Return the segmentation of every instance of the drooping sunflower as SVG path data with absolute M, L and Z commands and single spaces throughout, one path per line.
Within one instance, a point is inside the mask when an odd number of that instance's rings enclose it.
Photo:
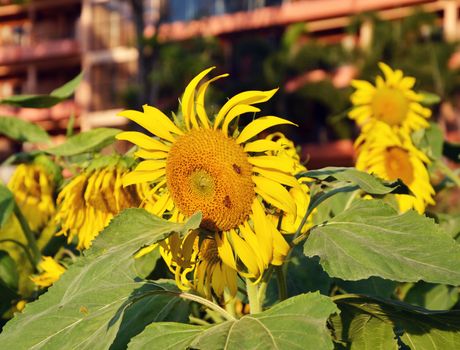
M 212 293 L 219 296 L 226 288 L 232 295 L 236 293 L 236 273 L 257 282 L 270 264 L 280 265 L 290 248 L 268 215 L 268 211 L 297 215 L 297 204 L 289 189 L 300 186 L 293 174 L 297 164 L 294 158 L 266 154 L 272 150 L 278 150 L 281 146 L 272 140 L 262 139 L 251 140 L 262 131 L 273 126 L 292 123 L 287 120 L 273 116 L 265 116 L 254 120 L 239 132 L 237 117 L 260 110 L 252 105 L 269 100 L 276 91 L 248 91 L 238 94 L 227 101 L 213 119 L 209 118 L 205 109 L 205 93 L 210 83 L 228 75 L 223 74 L 198 85 L 213 68 L 209 68 L 196 76 L 187 86 L 181 100 L 181 119 L 174 122 L 154 106 L 144 105 L 143 112 L 132 110 L 123 111 L 120 115 L 133 121 L 148 130 L 154 137 L 139 132 L 129 131 L 117 135 L 118 139 L 130 141 L 140 148 L 134 155 L 143 159 L 134 171 L 124 177 L 124 184 L 129 185 L 149 182 L 152 186 L 155 205 L 149 209 L 152 213 L 180 222 L 197 211 L 202 211 L 203 217 L 200 232 L 191 232 L 182 239 L 174 235 L 160 244 L 163 257 L 175 275 L 180 288 L 194 288 L 209 297 Z
M 55 211 L 54 197 L 54 183 L 53 176 L 42 164 L 29 163 L 31 164 L 21 164 L 17 166 L 8 184 L 8 188 L 11 190 L 20 209 L 28 221 L 30 228 L 34 231 L 41 229 L 48 222 Z
M 93 240 L 115 215 L 127 208 L 140 206 L 141 200 L 138 189 L 134 186 L 123 187 L 122 182 L 122 177 L 130 171 L 127 168 L 120 164 L 113 166 L 107 166 L 82 172 L 82 173 L 76 176 L 62 189 L 57 198 L 58 210 L 55 217 L 57 223 L 61 225 L 61 229 L 57 234 L 67 235 L 69 244 L 76 236 L 78 239 L 77 248 L 81 250 L 89 248 Z
M 420 213 L 424 212 L 427 205 L 435 204 L 432 196 L 436 193 L 430 183 L 430 178 L 427 167 L 430 162 L 429 158 L 421 151 L 416 148 L 409 137 L 403 134 L 398 134 L 394 133 L 388 127 L 380 126 L 365 140 L 361 137 L 356 145 L 358 154 L 356 164 L 357 169 L 373 173 L 383 179 L 391 181 L 401 179 L 410 189 L 413 195 L 397 194 L 396 198 L 398 202 L 400 211 L 404 212 L 412 208 L 416 210 Z
M 66 268 L 63 266 L 52 257 L 47 256 L 43 256 L 42 259 L 38 265 L 38 269 L 40 270 L 40 274 L 30 278 L 37 286 L 41 288 L 45 288 L 51 285 L 59 279 L 62 274 L 66 271 Z
M 378 75 L 374 86 L 369 81 L 359 80 L 353 80 L 351 84 L 356 90 L 351 96 L 351 101 L 354 107 L 349 114 L 350 118 L 355 120 L 365 133 L 375 128 L 377 124 L 382 123 L 386 124 L 397 132 L 401 131 L 407 134 L 419 129 L 428 127 L 429 125 L 426 119 L 430 117 L 431 113 L 430 109 L 423 107 L 420 103 L 422 100 L 422 95 L 417 93 L 412 89 L 416 81 L 414 77 L 404 76 L 402 70 L 392 70 L 389 66 L 380 61 L 379 66 L 383 73 L 384 77 Z

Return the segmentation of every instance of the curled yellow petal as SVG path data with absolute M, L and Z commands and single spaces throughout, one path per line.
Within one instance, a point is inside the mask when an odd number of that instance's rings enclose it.
M 242 131 L 236 140 L 238 144 L 245 142 L 258 134 L 262 131 L 273 126 L 285 124 L 297 125 L 285 119 L 273 116 L 264 116 L 266 117 L 261 117 L 253 121 L 246 126 Z

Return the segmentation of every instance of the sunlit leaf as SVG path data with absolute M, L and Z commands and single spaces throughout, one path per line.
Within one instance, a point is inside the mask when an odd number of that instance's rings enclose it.
M 75 262 L 49 290 L 36 301 L 27 305 L 23 313 L 16 315 L 5 327 L 0 335 L 0 343 L 4 349 L 61 349 L 65 348 L 92 349 L 109 348 L 115 340 L 114 348 L 123 348 L 131 336 L 140 332 L 146 325 L 154 320 L 161 321 L 183 321 L 185 302 L 164 292 L 175 290 L 175 286 L 168 282 L 154 282 L 142 281 L 137 274 L 133 254 L 141 247 L 163 239 L 173 232 L 182 234 L 199 225 L 200 215 L 195 215 L 185 224 L 175 224 L 156 217 L 141 209 L 127 209 L 113 219 L 111 223 L 95 240 L 91 249 Z
M 1 116 L 0 119 L 0 134 L 5 135 L 10 138 L 22 142 L 43 142 L 41 143 L 49 142 L 50 138 L 46 131 L 37 125 L 16 117 Z
M 211 326 L 197 326 L 173 323 L 154 323 L 150 325 L 139 335 L 134 338 L 129 344 L 128 349 L 132 350 L 141 349 L 199 349 L 204 350 L 225 349 L 229 350 L 236 349 L 262 349 L 266 350 L 277 349 L 305 349 L 320 350 L 333 348 L 332 340 L 326 326 L 326 320 L 333 313 L 337 312 L 337 309 L 330 299 L 317 293 L 310 293 L 296 296 L 280 303 L 265 312 L 253 315 L 247 315 L 238 320 L 226 322 Z
M 392 208 L 379 200 L 361 200 L 356 202 L 348 209 L 328 221 L 313 228 L 304 246 L 304 253 L 308 256 L 319 256 L 321 265 L 330 276 L 348 280 L 358 280 L 376 276 L 391 280 L 413 282 L 421 280 L 429 282 L 456 285 L 460 285 L 460 246 L 447 234 L 436 225 L 433 220 L 420 215 L 413 211 L 399 214 Z
M 53 106 L 57 104 L 70 97 L 74 92 L 77 87 L 81 81 L 82 77 L 82 73 L 81 73 L 62 86 L 54 90 L 48 95 L 16 95 L 8 97 L 4 99 L 0 100 L 0 104 L 6 104 L 15 106 L 19 107 L 36 108 L 48 108 Z
M 110 128 L 96 128 L 70 137 L 63 144 L 47 149 L 46 152 L 59 156 L 72 156 L 84 153 L 97 151 L 109 145 L 115 141 L 115 135 L 119 133 L 120 129 Z

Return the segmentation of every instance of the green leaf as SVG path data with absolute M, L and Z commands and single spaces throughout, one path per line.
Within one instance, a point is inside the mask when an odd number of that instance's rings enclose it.
M 115 135 L 119 133 L 120 129 L 110 128 L 97 128 L 73 136 L 68 138 L 66 142 L 55 147 L 47 149 L 46 152 L 58 156 L 72 156 L 84 153 L 93 152 L 97 151 L 107 146 L 115 141 Z
M 297 176 L 313 178 L 324 181 L 342 181 L 351 185 L 355 185 L 364 191 L 370 194 L 381 195 L 391 193 L 407 193 L 408 191 L 405 186 L 401 181 L 387 182 L 377 178 L 374 176 L 362 171 L 360 171 L 354 168 L 346 167 L 327 167 L 322 169 L 307 171 L 300 174 Z
M 1 184 L 0 185 L 0 228 L 2 228 L 6 223 L 9 219 L 13 211 L 15 203 L 15 200 L 12 192 L 5 186 Z
M 132 339 L 128 346 L 129 350 L 144 349 L 183 349 L 188 348 L 205 350 L 224 349 L 287 349 L 309 349 L 320 350 L 333 348 L 332 340 L 326 326 L 326 320 L 333 313 L 338 311 L 331 299 L 318 293 L 310 293 L 296 296 L 279 303 L 267 311 L 257 314 L 244 316 L 238 320 L 226 322 L 211 326 L 198 326 L 169 323 L 154 323 L 150 325 L 139 335 Z
M 0 336 L 0 342 L 4 348 L 25 349 L 60 349 L 65 348 L 92 349 L 109 348 L 116 338 L 116 348 L 122 348 L 127 342 L 127 334 L 120 334 L 121 330 L 132 335 L 142 330 L 146 323 L 154 319 L 159 321 L 175 319 L 175 313 L 181 314 L 184 303 L 178 298 L 170 296 L 171 283 L 142 281 L 137 275 L 133 254 L 142 246 L 152 244 L 167 237 L 173 232 L 183 234 L 189 230 L 199 226 L 201 215 L 194 215 L 184 224 L 171 223 L 154 216 L 141 209 L 127 209 L 112 220 L 110 224 L 95 240 L 91 249 L 75 262 L 49 290 L 36 301 L 27 305 L 23 313 L 16 315 L 4 328 Z
M 439 125 L 435 123 L 430 123 L 430 128 L 421 129 L 417 131 L 412 134 L 412 139 L 417 148 L 421 150 L 431 158 L 435 160 L 440 159 L 443 153 L 444 134 Z
M 0 280 L 9 288 L 13 290 L 17 290 L 19 281 L 19 277 L 15 262 L 6 251 L 0 250 Z
M 354 293 L 380 297 L 387 298 L 391 297 L 396 287 L 397 283 L 393 281 L 386 280 L 378 277 L 371 277 L 365 280 L 353 281 L 347 281 L 337 280 L 336 283 L 340 288 L 348 293 Z
M 432 106 L 440 103 L 441 101 L 441 99 L 439 95 L 432 93 L 424 91 L 419 91 L 418 93 L 422 96 L 422 100 L 420 102 L 422 105 L 427 106 Z
M 438 285 L 422 282 L 417 282 L 408 292 L 405 297 L 404 301 L 411 304 L 423 307 L 430 310 L 449 310 L 459 301 L 459 290 L 455 287 L 443 285 Z
M 336 339 L 349 344 L 351 349 L 398 349 L 397 343 L 399 342 L 413 350 L 428 350 L 455 349 L 460 341 L 460 311 L 443 312 L 439 311 L 430 311 L 399 302 L 356 295 L 345 295 L 336 297 L 335 302 L 341 311 L 340 316 L 334 316 L 331 323 Z
M 57 104 L 70 97 L 74 92 L 77 87 L 81 81 L 82 77 L 82 73 L 81 73 L 62 86 L 54 90 L 48 95 L 16 95 L 0 100 L 0 104 L 6 104 L 15 106 L 19 107 L 36 108 L 48 108 L 53 106 Z
M 317 257 L 313 258 L 308 258 L 303 255 L 300 246 L 294 246 L 287 262 L 285 275 L 287 287 L 287 293 L 289 297 L 304 293 L 318 291 L 322 294 L 326 295 L 328 294 L 333 280 L 326 274 L 319 263 L 319 259 Z M 276 274 L 274 274 L 268 286 L 264 302 L 264 305 L 272 305 L 279 300 Z
M 21 119 L 17 117 L 12 117 L 2 116 L 0 119 L 0 134 L 3 134 L 12 139 L 16 140 L 20 142 L 32 142 L 39 143 L 37 142 L 45 143 L 50 141 L 49 135 L 39 126 L 29 122 Z
M 45 95 L 15 95 L 4 99 L 0 100 L 0 104 L 5 104 L 14 106 L 18 107 L 31 108 L 48 108 L 53 106 L 63 101 L 61 98 L 55 96 Z
M 313 227 L 304 247 L 304 254 L 311 257 L 316 255 L 320 257 L 320 262 L 326 272 L 332 277 L 336 277 L 346 280 L 358 280 L 376 276 L 391 280 L 413 282 L 421 280 L 429 282 L 456 285 L 460 285 L 460 246 L 448 235 L 439 229 L 433 220 L 420 215 L 413 211 L 399 214 L 391 207 L 378 200 L 361 200 L 354 203 L 351 207 L 324 224 Z
M 63 100 L 69 98 L 75 91 L 79 84 L 80 84 L 83 77 L 83 72 L 80 72 L 76 77 L 71 80 L 60 87 L 54 90 L 50 93 L 50 96 L 57 97 Z

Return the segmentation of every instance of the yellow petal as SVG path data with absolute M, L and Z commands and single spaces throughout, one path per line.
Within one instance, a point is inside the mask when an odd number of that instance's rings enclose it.
M 195 128 L 199 128 L 196 119 L 194 107 L 195 103 L 195 92 L 196 88 L 199 83 L 211 70 L 215 69 L 215 67 L 210 67 L 200 73 L 192 79 L 185 89 L 181 100 L 182 114 L 184 118 L 186 127 L 190 131 L 190 125 L 191 121 Z
M 285 185 L 292 187 L 296 187 L 300 186 L 300 185 L 296 178 L 293 176 L 284 172 L 280 172 L 279 170 L 267 169 L 257 167 L 253 167 L 252 171 L 258 173 L 262 176 L 266 178 L 270 179 L 279 183 Z
M 262 140 L 258 140 L 251 142 L 245 144 L 244 149 L 245 152 L 259 152 L 274 151 L 278 151 L 282 149 L 281 145 L 276 142 L 264 139 L 260 139 Z
M 274 169 L 285 172 L 290 174 L 294 171 L 295 167 L 295 163 L 294 159 L 288 157 L 268 156 L 256 156 L 252 157 L 248 157 L 249 163 L 257 167 L 262 168 Z
M 141 162 L 140 162 L 136 168 L 135 171 L 153 171 L 165 168 L 166 164 L 166 161 L 150 160 L 146 160 Z
M 140 149 L 134 153 L 134 156 L 138 158 L 149 159 L 166 159 L 168 156 L 168 152 L 158 151 L 149 151 L 142 149 Z
M 219 256 L 224 263 L 234 269 L 236 269 L 236 264 L 234 256 L 233 251 L 227 237 L 228 232 L 222 232 L 222 240 L 219 236 L 219 234 L 216 234 L 215 237 L 218 249 Z
M 218 76 L 217 76 L 203 83 L 198 90 L 196 100 L 196 111 L 199 119 L 203 126 L 203 127 L 208 128 L 210 127 L 209 122 L 209 118 L 207 115 L 205 107 L 205 94 L 209 84 L 221 78 L 226 77 L 230 74 L 223 74 Z
M 278 89 L 274 89 L 267 91 L 246 91 L 238 94 L 233 97 L 224 104 L 218 113 L 215 120 L 214 125 L 214 129 L 217 129 L 224 118 L 231 109 L 240 104 L 245 104 L 250 105 L 258 103 L 266 102 L 275 94 Z
M 385 78 L 387 82 L 391 82 L 393 79 L 394 73 L 392 69 L 386 64 L 383 62 L 379 62 L 378 65 L 384 74 Z
M 263 260 L 265 264 L 269 264 L 273 257 L 273 240 L 271 232 L 266 225 L 268 221 L 264 210 L 258 199 L 255 199 L 252 206 L 252 217 L 254 228 L 255 234 L 257 235 L 261 248 L 261 253 Z
M 228 134 L 228 127 L 231 121 L 238 116 L 245 113 L 251 113 L 249 112 L 255 113 L 260 111 L 260 109 L 256 107 L 249 105 L 244 104 L 240 104 L 231 109 L 224 119 L 224 120 L 222 128 L 223 133 L 226 135 Z
M 158 121 L 153 118 L 149 117 L 143 113 L 138 111 L 132 110 L 126 110 L 119 113 L 118 115 L 129 119 L 146 129 L 155 135 L 163 139 L 164 139 L 174 143 L 175 139 L 167 129 L 166 131 Z
M 131 131 L 124 132 L 120 133 L 115 137 L 119 140 L 125 140 L 130 142 L 136 145 L 141 148 L 148 150 L 155 151 L 163 151 L 167 152 L 170 150 L 170 146 L 167 145 L 160 141 L 146 135 L 140 132 Z
M 252 178 L 255 184 L 256 184 L 255 191 L 257 193 L 267 202 L 284 211 L 290 213 L 294 215 L 296 214 L 296 205 L 293 199 L 285 188 L 277 182 L 263 177 L 257 176 L 253 176 Z
M 285 124 L 297 125 L 287 120 L 273 116 L 266 116 L 257 119 L 248 124 L 242 131 L 236 140 L 238 144 L 242 143 L 250 139 L 258 134 L 262 131 L 273 126 Z
M 128 186 L 132 184 L 136 184 L 146 182 L 152 182 L 156 180 L 162 176 L 165 175 L 165 171 L 166 170 L 162 169 L 161 170 L 153 171 L 133 171 L 129 173 L 123 177 L 123 186 Z
M 371 92 L 372 92 L 376 89 L 375 88 L 370 82 L 363 80 L 352 80 L 351 83 L 352 86 L 357 89 L 364 90 Z
M 272 229 L 273 243 L 274 248 L 272 264 L 278 266 L 282 265 L 288 253 L 290 248 L 289 245 L 279 231 L 272 225 Z
M 239 258 L 246 267 L 251 277 L 255 277 L 259 276 L 261 272 L 260 272 L 258 267 L 257 260 L 255 257 L 254 253 L 250 248 L 248 244 L 234 231 L 236 230 L 230 230 L 230 234 L 232 239 L 232 243 Z
M 158 123 L 159 123 L 162 128 L 170 132 L 174 133 L 178 135 L 183 135 L 183 132 L 175 125 L 173 121 L 169 118 L 161 111 L 155 107 L 146 104 L 144 105 L 143 106 L 144 114 Z

